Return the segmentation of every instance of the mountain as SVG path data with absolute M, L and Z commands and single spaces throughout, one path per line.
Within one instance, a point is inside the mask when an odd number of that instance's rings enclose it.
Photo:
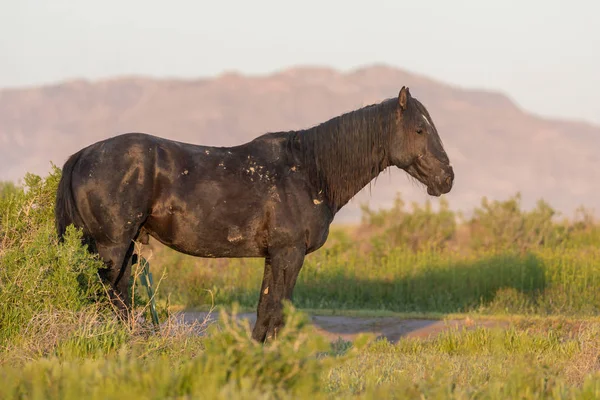
M 503 94 L 456 87 L 388 66 L 370 66 L 343 73 L 329 68 L 301 67 L 288 69 L 266 76 L 245 76 L 235 73 L 227 73 L 211 79 L 182 80 L 129 77 L 91 82 L 78 80 L 40 87 L 0 90 L 0 180 L 18 180 L 27 172 L 46 174 L 52 162 L 61 167 L 68 155 L 93 142 L 125 132 L 139 131 L 192 143 L 227 146 L 245 142 L 265 132 L 306 128 L 348 111 L 395 96 L 403 85 L 409 86 L 412 94 L 424 103 L 435 122 L 455 170 L 455 187 L 446 197 L 454 209 L 469 210 L 480 204 L 481 198 L 503 199 L 521 191 L 523 207 L 530 207 L 541 197 L 569 217 L 580 204 L 593 209 L 600 205 L 600 128 L 585 123 L 541 118 L 526 112 Z M 373 208 L 390 206 L 398 190 L 405 200 L 422 202 L 428 198 L 424 189 L 408 180 L 404 172 L 394 169 L 381 175 L 372 186 L 365 189 L 339 213 L 336 222 L 351 222 L 360 217 L 359 204 L 368 201 Z

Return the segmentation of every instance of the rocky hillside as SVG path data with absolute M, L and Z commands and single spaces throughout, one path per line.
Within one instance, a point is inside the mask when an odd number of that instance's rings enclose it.
M 305 128 L 347 111 L 397 95 L 401 85 L 409 85 L 412 94 L 426 105 L 436 124 L 455 169 L 456 183 L 452 192 L 446 196 L 454 209 L 469 210 L 480 203 L 481 198 L 504 199 L 520 190 L 526 208 L 542 197 L 570 217 L 580 204 L 600 211 L 600 127 L 576 122 L 543 119 L 527 113 L 502 94 L 458 88 L 397 69 L 380 66 L 372 66 L 344 73 L 324 68 L 297 68 L 266 76 L 222 75 L 213 79 L 183 80 L 161 80 L 130 77 L 94 82 L 78 80 L 43 87 L 0 90 L 0 180 L 19 180 L 27 171 L 44 174 L 52 161 L 61 167 L 67 156 L 84 146 L 107 137 L 130 131 L 140 131 L 183 141 L 214 145 L 235 145 L 265 132 Z M 368 201 L 372 207 L 388 207 L 399 190 L 407 200 L 424 201 L 428 196 L 423 189 L 410 182 L 402 171 L 393 170 L 380 176 L 372 187 L 363 191 L 338 215 L 337 222 L 357 221 L 360 203 Z

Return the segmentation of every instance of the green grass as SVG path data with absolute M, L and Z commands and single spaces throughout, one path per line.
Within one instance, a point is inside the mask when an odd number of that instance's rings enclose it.
M 600 228 L 586 210 L 581 210 L 574 221 L 556 221 L 556 211 L 542 201 L 531 211 L 520 210 L 518 195 L 503 202 L 490 202 L 484 199 L 471 220 L 460 222 L 460 216 L 451 212 L 445 202 L 435 213 L 428 204 L 424 207 L 414 206 L 411 212 L 405 211 L 399 197 L 392 209 L 375 212 L 366 208 L 362 224 L 356 227 L 333 228 L 327 243 L 321 250 L 307 256 L 294 291 L 294 305 L 302 309 L 364 310 L 415 313 L 463 313 L 551 315 L 598 316 L 600 304 Z M 148 252 L 155 276 L 165 276 L 159 296 L 164 300 L 169 295 L 172 303 L 191 308 L 208 308 L 214 300 L 219 306 L 229 306 L 235 302 L 248 309 L 256 308 L 263 269 L 263 259 L 200 259 L 181 254 L 155 243 Z
M 507 320 L 509 329 L 487 328 L 448 331 L 427 340 L 403 337 L 395 344 L 365 336 L 352 343 L 341 340 L 330 344 L 312 331 L 305 314 L 286 307 L 288 324 L 277 340 L 261 345 L 251 340 L 250 327 L 224 314 L 217 325 L 182 325 L 168 315 L 169 307 L 207 308 L 213 304 L 228 310 L 255 310 L 263 270 L 262 259 L 200 260 L 157 246 L 145 250 L 158 290 L 161 318 L 165 323 L 158 333 L 139 318 L 145 295 L 137 296 L 138 313 L 124 323 L 114 318 L 96 271 L 102 264 L 79 244 L 79 231 L 70 229 L 64 244 L 57 244 L 52 219 L 54 196 L 60 172 L 56 170 L 47 178 L 26 176 L 26 189 L 0 184 L 0 399 L 222 398 L 259 399 L 324 398 L 440 398 L 473 399 L 600 398 L 600 228 L 585 211 L 577 221 L 554 221 L 555 212 L 543 201 L 532 212 L 519 209 L 518 196 L 503 202 L 484 202 L 471 221 L 461 221 L 444 203 L 437 213 L 427 206 L 404 211 L 400 200 L 393 209 L 376 212 L 365 209 L 365 219 L 359 228 L 333 229 L 327 245 L 307 258 L 295 289 L 294 306 L 313 313 L 356 316 L 367 315 L 431 318 L 481 317 Z
M 404 339 L 394 346 L 384 341 L 371 345 L 354 359 L 341 366 L 332 369 L 328 378 L 329 389 L 335 392 L 348 393 L 363 393 L 385 398 L 392 394 L 398 398 L 416 397 L 441 398 L 562 398 L 572 395 L 594 397 L 600 394 L 598 347 L 597 326 L 575 338 L 567 338 L 552 331 L 541 333 L 533 333 L 512 328 L 505 331 L 493 329 L 480 329 L 465 332 L 449 331 L 432 340 Z
M 294 305 L 303 309 L 332 309 L 341 310 L 364 309 L 380 311 L 420 313 L 457 313 L 476 312 L 488 314 L 505 313 L 548 315 L 597 315 L 600 310 L 600 262 L 600 247 L 582 250 L 576 248 L 556 249 L 548 248 L 532 250 L 526 253 L 479 252 L 465 255 L 451 251 L 435 252 L 414 252 L 397 248 L 380 259 L 352 250 L 330 254 L 325 252 L 309 255 L 301 272 L 294 293 Z M 165 274 L 160 293 L 161 297 L 171 295 L 171 301 L 192 308 L 205 308 L 214 302 L 218 305 L 229 305 L 235 302 L 246 308 L 254 308 L 258 300 L 258 291 L 262 277 L 262 260 L 204 260 L 181 255 L 167 249 L 160 249 L 150 262 L 156 277 Z
M 309 332 L 298 315 L 292 314 L 293 329 L 288 330 L 279 340 L 264 347 L 251 342 L 248 327 L 226 321 L 220 331 L 211 332 L 206 339 L 187 337 L 170 338 L 170 348 L 163 347 L 144 354 L 140 343 L 125 347 L 101 357 L 46 357 L 27 361 L 19 365 L 0 365 L 0 377 L 4 383 L 0 388 L 0 397 L 4 399 L 23 398 L 99 399 L 124 398 L 345 398 L 375 399 L 380 398 L 520 398 L 525 399 L 548 398 L 598 398 L 600 394 L 600 334 L 600 324 L 592 324 L 575 332 L 550 329 L 540 333 L 514 326 L 506 330 L 480 328 L 469 331 L 452 330 L 430 340 L 402 339 L 395 345 L 383 340 L 366 343 L 352 344 L 340 341 L 329 347 Z

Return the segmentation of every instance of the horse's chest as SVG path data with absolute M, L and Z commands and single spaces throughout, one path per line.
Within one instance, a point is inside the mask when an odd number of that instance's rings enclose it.
M 323 246 L 327 239 L 329 231 L 329 227 L 332 221 L 332 216 L 330 211 L 324 202 L 312 202 L 310 212 L 306 213 L 302 225 L 306 240 L 307 251 L 310 252 L 314 251 Z

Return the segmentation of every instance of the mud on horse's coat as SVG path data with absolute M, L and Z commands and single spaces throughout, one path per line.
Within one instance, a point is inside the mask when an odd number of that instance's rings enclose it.
M 127 133 L 95 143 L 73 154 L 64 164 L 57 194 L 55 215 L 58 234 L 61 238 L 69 224 L 82 228 L 89 250 L 98 253 L 109 267 L 101 272 L 112 288 L 111 296 L 125 311 L 131 301 L 126 295 L 135 240 L 147 243 L 149 235 L 177 251 L 199 257 L 261 257 L 266 259 L 253 338 L 261 342 L 274 335 L 283 324 L 282 299 L 290 299 L 305 256 L 325 244 L 333 217 L 351 198 L 386 168 L 393 166 L 403 169 L 426 186 L 429 194 L 437 196 L 451 191 L 454 173 L 433 122 L 426 109 L 404 86 L 398 96 L 339 116 L 306 130 L 268 133 L 235 147 L 210 147 L 177 142 L 142 133 Z

